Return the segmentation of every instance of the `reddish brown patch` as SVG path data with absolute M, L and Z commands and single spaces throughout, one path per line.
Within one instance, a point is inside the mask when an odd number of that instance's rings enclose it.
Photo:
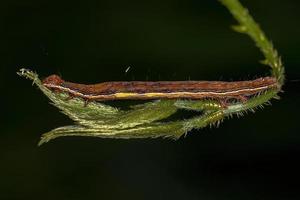
M 57 75 L 51 75 L 42 80 L 42 84 L 49 84 L 56 85 L 60 85 L 65 81 L 63 80 Z

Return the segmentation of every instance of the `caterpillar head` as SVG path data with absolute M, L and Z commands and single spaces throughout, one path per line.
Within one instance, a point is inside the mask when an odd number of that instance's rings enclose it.
M 55 75 L 51 75 L 47 77 L 42 80 L 43 85 L 62 85 L 60 84 L 64 82 L 59 76 L 54 74 Z

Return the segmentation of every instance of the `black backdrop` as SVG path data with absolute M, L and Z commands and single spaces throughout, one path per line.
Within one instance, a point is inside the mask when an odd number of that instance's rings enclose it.
M 176 141 L 161 139 L 121 140 L 74 137 L 59 138 L 38 148 L 37 143 L 41 134 L 59 126 L 71 124 L 69 119 L 48 103 L 47 99 L 28 81 L 17 76 L 16 71 L 22 67 L 33 69 L 43 76 L 55 73 L 62 75 L 63 79 L 85 83 L 92 83 L 116 80 L 244 80 L 268 74 L 268 69 L 258 63 L 262 56 L 248 37 L 231 31 L 229 26 L 235 22 L 225 8 L 215 0 L 198 1 L 194 0 L 155 0 L 151 1 L 91 0 L 78 2 L 64 1 L 13 0 L 1 3 L 0 11 L 1 55 L 0 65 L 1 109 L 0 157 L 0 199 L 167 199 L 299 199 L 299 155 L 300 151 L 299 120 L 299 57 L 300 41 L 299 14 L 300 2 L 295 0 L 286 0 L 242 1 L 249 9 L 279 50 L 286 65 L 287 81 L 280 101 L 272 101 L 273 105 L 239 119 L 235 117 L 224 121 L 219 128 L 208 128 L 190 132 L 186 137 Z

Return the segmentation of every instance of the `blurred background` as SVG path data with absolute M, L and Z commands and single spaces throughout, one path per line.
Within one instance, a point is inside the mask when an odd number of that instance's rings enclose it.
M 1 59 L 0 66 L 1 110 L 0 155 L 0 199 L 202 199 L 299 199 L 299 166 L 300 140 L 299 129 L 300 31 L 299 25 L 300 15 L 300 2 L 295 0 L 267 0 L 261 1 L 245 0 L 241 1 L 250 11 L 279 51 L 283 58 L 286 67 L 287 79 L 281 101 L 273 100 L 272 105 L 240 118 L 226 119 L 219 128 L 207 128 L 190 132 L 187 136 L 176 141 L 165 139 L 146 139 L 122 140 L 76 137 L 59 138 L 37 148 L 37 144 L 41 134 L 60 126 L 72 124 L 70 120 L 49 103 L 48 99 L 29 81 L 17 76 L 16 71 L 23 67 L 36 71 L 43 77 L 53 74 L 59 74 L 66 80 L 83 83 L 94 83 L 106 81 L 161 80 L 248 80 L 269 74 L 269 69 L 257 62 L 263 58 L 253 43 L 247 36 L 233 32 L 229 27 L 236 22 L 224 7 L 216 0 L 157 0 L 147 1 L 127 0 L 107 0 L 67 1 L 9 0 L 1 3 L 0 12 Z

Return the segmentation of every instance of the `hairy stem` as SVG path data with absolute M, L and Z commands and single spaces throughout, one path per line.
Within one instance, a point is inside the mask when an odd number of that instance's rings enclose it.
M 244 33 L 250 36 L 253 41 L 254 41 L 265 57 L 263 63 L 271 67 L 271 72 L 274 77 L 276 77 L 281 88 L 284 82 L 284 68 L 281 59 L 273 45 L 268 39 L 265 34 L 261 29 L 259 25 L 257 24 L 249 13 L 247 9 L 243 7 L 241 3 L 237 0 L 220 0 L 221 3 L 230 11 L 233 16 L 239 23 L 239 25 L 233 26 L 233 29 L 240 33 Z

